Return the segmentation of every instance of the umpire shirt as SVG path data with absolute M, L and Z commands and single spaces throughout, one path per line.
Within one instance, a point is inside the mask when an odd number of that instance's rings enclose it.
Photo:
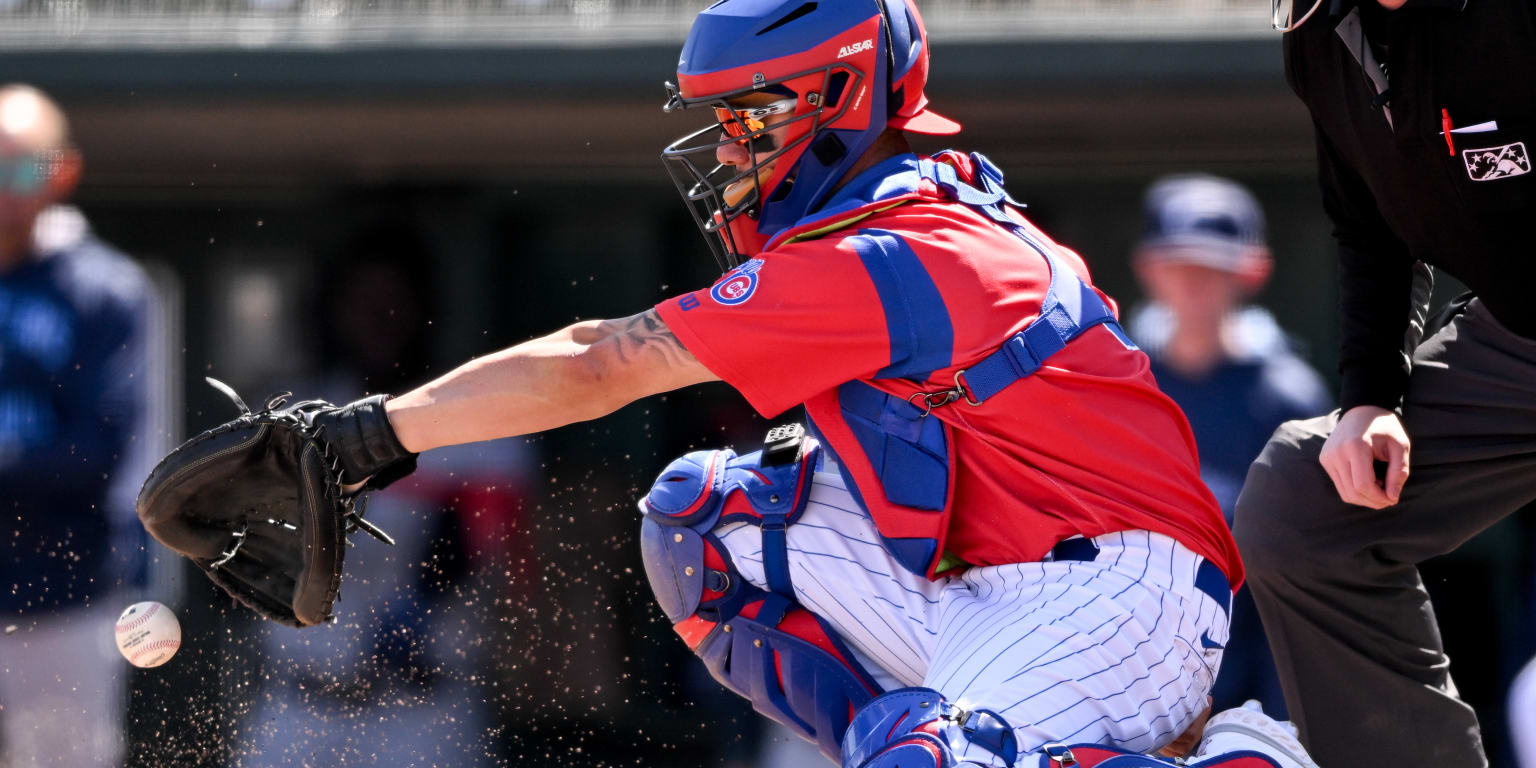
M 1532 151 L 1536 146 L 1536 4 L 1530 0 L 1409 0 L 1403 8 L 1389 12 L 1373 0 L 1327 0 L 1329 13 L 1284 36 L 1285 62 L 1289 83 L 1311 111 L 1315 126 L 1324 205 L 1334 224 L 1340 259 L 1342 325 L 1341 406 L 1398 407 L 1406 387 L 1410 362 L 1404 339 L 1421 300 L 1415 298 L 1416 260 L 1440 268 L 1467 284 L 1501 323 L 1519 335 L 1536 339 L 1536 245 L 1536 174 L 1532 173 Z

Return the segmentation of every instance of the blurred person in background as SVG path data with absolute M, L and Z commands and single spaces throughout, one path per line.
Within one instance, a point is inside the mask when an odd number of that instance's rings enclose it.
M 117 582 L 122 562 L 113 553 L 113 529 L 133 513 L 115 508 L 108 488 L 132 445 L 143 406 L 143 335 L 151 294 L 150 282 L 135 263 L 92 236 L 81 213 L 62 204 L 80 180 L 83 160 L 70 140 L 64 113 L 46 95 L 26 85 L 0 87 L 0 514 L 0 624 L 8 628 L 0 638 L 0 766 L 66 765 L 74 767 L 115 765 L 120 753 L 124 666 L 113 645 L 111 627 L 119 606 L 103 599 Z
M 1215 495 L 1229 524 L 1248 467 L 1281 422 L 1324 414 L 1332 404 L 1320 376 L 1293 351 L 1288 338 L 1268 311 L 1247 302 L 1263 288 L 1272 273 L 1273 261 L 1266 244 L 1264 214 L 1249 190 L 1231 181 L 1209 175 L 1176 175 L 1157 180 L 1146 194 L 1144 234 L 1133 255 L 1135 274 L 1150 300 L 1133 314 L 1128 331 L 1148 354 L 1158 386 L 1182 408 L 1196 436 L 1202 479 Z M 1213 692 L 1217 711 L 1239 706 L 1248 698 L 1258 699 L 1266 711 L 1280 718 L 1286 712 L 1274 665 L 1249 591 L 1240 588 L 1234 599 L 1231 641 Z

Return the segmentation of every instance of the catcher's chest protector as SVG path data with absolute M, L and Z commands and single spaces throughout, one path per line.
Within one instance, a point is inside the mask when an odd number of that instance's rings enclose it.
M 1048 262 L 1052 279 L 1037 318 L 1023 330 L 1000 342 L 995 351 L 965 367 L 943 373 L 954 387 L 920 392 L 908 378 L 886 376 L 847 382 L 837 387 L 835 398 L 816 398 L 804 404 L 813 431 L 836 456 L 836 464 L 849 490 L 873 519 L 885 549 L 907 571 L 935 579 L 944 556 L 943 543 L 954 501 L 953 431 L 973 429 L 957 411 L 978 405 L 1038 371 L 1046 361 L 1090 329 L 1103 325 L 1130 349 L 1135 347 L 1119 326 L 1112 309 L 1055 254 L 1054 245 L 1042 241 L 1009 215 L 1007 206 L 1021 207 L 1003 189 L 1001 171 L 983 155 L 971 153 L 967 163 L 976 169 L 974 180 L 963 179 L 954 164 L 962 162 L 955 153 L 942 153 L 934 158 L 919 158 L 916 168 L 883 179 L 879 199 L 847 202 L 812 215 L 774 237 L 767 250 L 783 243 L 815 238 L 856 225 L 875 213 L 912 200 L 945 201 L 972 209 L 1020 239 L 1021 253 L 1032 252 Z M 862 229 L 863 237 L 848 240 L 866 263 L 889 265 L 904 263 L 899 239 Z M 901 269 L 891 266 L 888 280 L 900 284 Z
M 660 604 L 674 628 L 720 683 L 751 701 L 756 710 L 817 744 L 829 758 L 838 759 L 841 740 L 855 711 L 881 690 L 824 621 L 795 603 L 788 571 L 785 532 L 805 508 L 820 450 L 813 439 L 775 429 L 768 449 L 739 457 L 731 450 L 693 452 L 671 463 L 642 502 L 641 545 L 646 574 Z M 764 568 L 772 591 L 757 589 L 742 578 L 714 532 L 721 525 L 743 521 L 762 529 Z

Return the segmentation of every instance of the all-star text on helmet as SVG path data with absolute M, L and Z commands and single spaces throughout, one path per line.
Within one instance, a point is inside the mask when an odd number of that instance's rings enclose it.
M 661 153 L 668 171 L 725 270 L 759 250 L 771 236 L 813 213 L 888 126 L 921 133 L 953 134 L 960 125 L 928 110 L 925 94 L 929 58 L 926 33 L 912 0 L 721 0 L 698 15 L 679 59 L 676 84 L 668 83 L 667 112 L 705 106 L 713 109 L 714 122 L 673 142 Z M 717 151 L 732 144 L 744 145 L 751 160 L 738 166 L 717 162 Z

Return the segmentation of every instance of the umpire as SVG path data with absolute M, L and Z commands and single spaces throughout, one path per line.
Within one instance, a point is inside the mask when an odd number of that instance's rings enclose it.
M 1333 222 L 1340 263 L 1342 316 L 1341 411 L 1325 417 L 1282 424 L 1252 467 L 1237 505 L 1235 531 L 1249 569 L 1249 583 L 1271 640 L 1289 710 L 1312 752 L 1326 766 L 1487 765 L 1474 712 L 1458 698 L 1417 563 L 1450 550 L 1536 498 L 1536 251 L 1530 232 L 1536 218 L 1536 181 L 1530 151 L 1536 144 L 1536 4 L 1528 0 L 1307 0 L 1293 12 L 1278 0 L 1275 26 L 1290 29 L 1284 39 L 1287 77 L 1314 117 L 1324 205 Z M 1430 273 L 1427 264 L 1454 275 L 1472 290 L 1437 322 L 1425 324 Z

